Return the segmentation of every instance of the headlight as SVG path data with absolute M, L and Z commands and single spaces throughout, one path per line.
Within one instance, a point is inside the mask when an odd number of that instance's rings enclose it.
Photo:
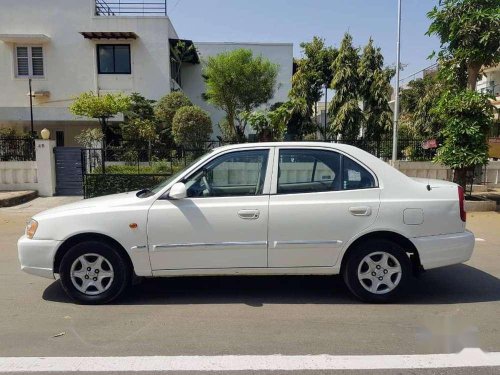
M 27 224 L 25 231 L 26 236 L 30 239 L 32 239 L 35 234 L 36 231 L 38 226 L 38 222 L 36 220 L 32 219 L 31 218 Z

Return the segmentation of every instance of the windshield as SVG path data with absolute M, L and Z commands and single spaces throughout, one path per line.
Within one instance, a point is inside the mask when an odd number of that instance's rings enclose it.
M 208 155 L 214 151 L 212 149 L 210 152 L 206 153 L 201 156 L 197 158 L 182 169 L 172 175 L 149 190 L 152 194 L 155 194 L 159 192 L 165 187 L 168 185 L 178 177 L 185 171 L 195 164 Z

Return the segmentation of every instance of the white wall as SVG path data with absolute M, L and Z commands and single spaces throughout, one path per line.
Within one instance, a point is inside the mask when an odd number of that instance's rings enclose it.
M 68 121 L 75 118 L 65 110 L 71 102 L 72 98 L 82 92 L 100 90 L 109 91 L 122 90 L 129 93 L 136 91 L 151 99 L 157 99 L 170 91 L 169 44 L 169 34 L 174 32 L 173 27 L 167 17 L 98 17 L 94 15 L 94 0 L 1 0 L 0 5 L 0 34 L 43 34 L 49 37 L 49 41 L 43 44 L 44 52 L 45 78 L 33 80 L 33 91 L 50 91 L 50 98 L 35 99 L 36 115 L 39 119 Z M 12 117 L 19 121 L 29 120 L 29 111 L 24 110 L 29 106 L 27 79 L 14 77 L 14 43 L 0 42 L 0 122 L 13 121 Z M 131 43 L 132 75 L 98 75 L 96 64 L 96 43 Z M 125 41 L 107 40 L 88 40 L 83 38 L 80 31 L 122 31 L 133 32 L 138 35 L 138 39 Z
M 199 54 L 202 63 L 197 65 L 185 64 L 182 68 L 182 89 L 189 97 L 195 105 L 200 106 L 211 114 L 214 130 L 214 137 L 220 134 L 217 124 L 226 116 L 224 112 L 215 108 L 202 99 L 202 95 L 205 90 L 205 84 L 202 77 L 203 62 L 210 56 L 216 55 L 220 53 L 242 48 L 249 49 L 256 55 L 261 55 L 269 59 L 270 61 L 279 65 L 279 71 L 277 79 L 277 89 L 275 94 L 269 103 L 282 102 L 287 101 L 287 95 L 291 88 L 291 83 L 293 64 L 293 44 L 289 43 L 226 43 L 194 42 Z M 250 128 L 247 132 L 253 132 Z

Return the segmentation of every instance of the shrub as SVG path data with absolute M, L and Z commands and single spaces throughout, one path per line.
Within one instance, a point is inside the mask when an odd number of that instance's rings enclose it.
M 209 140 L 210 135 L 212 132 L 212 122 L 207 112 L 196 106 L 186 106 L 179 109 L 175 114 L 172 125 L 172 132 L 175 143 L 189 149 L 204 149 L 204 143 Z
M 162 133 L 164 140 L 171 140 L 172 136 L 171 132 L 173 119 L 177 111 L 178 110 L 183 107 L 192 105 L 192 103 L 188 97 L 184 93 L 180 92 L 173 92 L 169 94 L 164 96 L 156 103 L 155 110 L 155 115 L 158 122 L 159 122 L 162 129 Z
M 97 148 L 101 146 L 102 142 L 104 136 L 102 132 L 99 128 L 88 128 L 83 130 L 82 130 L 80 134 L 75 137 L 76 142 L 80 145 L 85 148 Z

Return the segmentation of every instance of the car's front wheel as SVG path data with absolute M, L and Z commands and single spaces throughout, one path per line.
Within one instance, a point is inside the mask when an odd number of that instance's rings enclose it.
M 130 270 L 125 260 L 116 249 L 105 243 L 94 241 L 87 241 L 78 244 L 69 249 L 62 259 L 59 270 L 60 278 L 62 286 L 65 291 L 71 298 L 80 303 L 89 304 L 100 304 L 109 302 L 118 297 L 125 289 L 129 283 L 130 279 Z
M 380 239 L 376 239 L 360 243 L 350 254 L 346 262 L 343 272 L 344 281 L 349 289 L 355 296 L 364 301 L 380 303 L 392 301 L 400 297 L 406 287 L 411 276 L 411 265 L 410 260 L 403 248 L 398 244 L 388 240 Z

